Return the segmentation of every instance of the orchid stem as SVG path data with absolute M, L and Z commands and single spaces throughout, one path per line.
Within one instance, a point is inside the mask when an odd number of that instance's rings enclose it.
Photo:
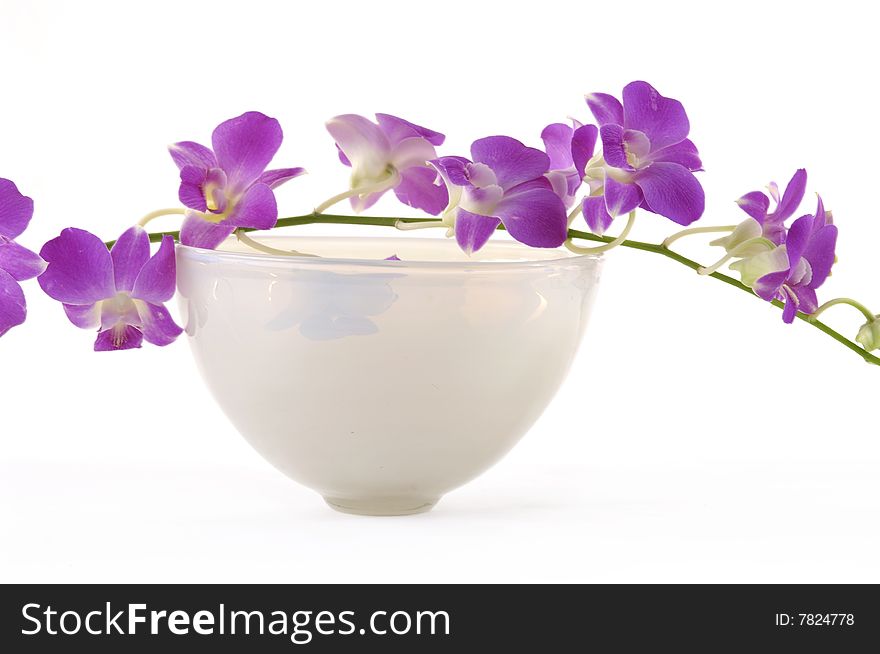
M 734 225 L 729 225 L 725 226 L 711 226 L 692 228 L 682 230 L 668 237 L 662 242 L 662 246 L 667 248 L 676 241 L 686 236 L 698 234 L 733 232 L 737 226 Z
M 138 226 L 144 227 L 154 219 L 167 215 L 185 215 L 186 210 L 182 208 L 166 208 L 153 211 L 142 217 L 137 223 Z
M 441 227 L 448 226 L 441 220 L 433 220 L 425 222 L 412 222 L 404 219 L 400 219 L 395 222 L 394 227 L 399 230 L 404 231 L 409 231 L 421 229 Z
M 860 312 L 867 318 L 868 322 L 873 322 L 876 318 L 876 316 L 862 304 L 859 302 L 850 298 L 837 298 L 827 302 L 822 305 L 814 312 L 810 316 L 811 319 L 815 319 L 826 310 L 836 305 L 848 305 L 856 309 Z
M 697 270 L 698 274 L 704 276 L 710 275 L 715 272 L 734 257 L 729 253 L 708 267 L 702 266 Z
M 340 224 L 394 227 L 401 218 L 313 214 L 282 218 L 277 221 L 276 227 L 287 227 L 314 224 Z M 829 326 L 810 315 L 798 311 L 796 316 L 832 338 L 848 349 L 857 354 L 869 364 L 880 366 L 880 358 L 870 353 Z M 694 271 L 698 271 L 702 265 L 660 244 L 629 240 L 623 240 L 619 246 L 650 253 L 668 258 Z M 734 278 L 716 271 L 708 276 L 757 298 L 751 288 Z M 608 244 L 614 241 L 614 237 L 602 236 L 578 230 L 568 229 L 568 237 Z M 179 231 L 152 232 L 149 236 L 151 242 L 159 243 L 167 234 L 179 241 Z M 408 218 L 406 222 L 437 222 L 436 218 Z M 785 306 L 782 302 L 775 300 L 770 303 L 780 309 Z M 246 228 L 241 230 L 245 232 L 252 230 Z M 114 244 L 110 240 L 108 248 Z M 498 229 L 504 229 L 502 224 Z
M 394 169 L 388 177 L 376 183 L 352 189 L 338 194 L 330 198 L 318 206 L 314 211 L 315 214 L 321 214 L 332 206 L 346 199 L 356 196 L 367 195 L 373 193 L 382 192 L 394 187 L 400 180 L 400 174 Z
M 576 218 L 581 215 L 583 208 L 583 202 L 578 202 L 571 212 L 568 215 L 567 220 L 567 224 L 569 228 Z
M 316 257 L 316 255 L 305 253 L 294 250 L 281 250 L 264 244 L 246 235 L 241 229 L 236 229 L 235 234 L 239 241 L 256 250 L 268 254 L 285 256 L 306 257 Z
M 623 244 L 635 224 L 636 211 L 634 210 L 629 213 L 626 225 L 620 235 L 602 246 L 587 248 L 580 247 L 573 244 L 570 235 L 563 245 L 570 251 L 579 254 L 599 254 L 610 250 Z

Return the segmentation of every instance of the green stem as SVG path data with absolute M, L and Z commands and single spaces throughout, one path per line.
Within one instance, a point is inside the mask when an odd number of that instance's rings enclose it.
M 421 222 L 436 221 L 436 218 L 402 218 L 333 215 L 312 213 L 307 215 L 279 219 L 275 227 L 300 226 L 310 224 L 342 224 L 384 226 L 393 227 L 396 222 Z M 850 340 L 821 321 L 814 319 L 809 315 L 798 311 L 797 318 L 811 325 L 834 339 L 869 363 L 880 366 L 880 357 L 874 356 L 856 343 Z M 700 263 L 687 258 L 662 245 L 632 240 L 624 240 L 619 246 L 651 253 L 665 257 L 696 271 L 702 267 Z M 608 244 L 615 240 L 614 237 L 602 236 L 569 228 L 568 239 L 575 238 Z M 737 279 L 716 271 L 707 275 L 753 296 L 753 291 Z M 165 235 L 170 235 L 178 240 L 180 232 L 174 231 L 150 233 L 150 242 L 160 242 Z M 771 303 L 778 308 L 784 308 L 783 302 L 775 300 Z M 248 228 L 241 231 L 255 231 Z M 107 243 L 108 247 L 112 246 L 112 241 Z M 503 225 L 498 228 L 503 231 Z

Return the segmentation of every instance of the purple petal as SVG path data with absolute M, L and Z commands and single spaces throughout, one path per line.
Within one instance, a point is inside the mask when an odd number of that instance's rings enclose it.
M 641 190 L 644 197 L 644 205 L 648 210 L 661 215 L 681 225 L 686 226 L 700 218 L 704 210 L 705 199 L 703 189 L 694 175 L 683 166 L 673 163 L 659 162 L 652 165 L 636 174 L 636 183 Z
M 593 93 L 585 96 L 586 101 L 597 122 L 602 126 L 608 124 L 624 125 L 624 109 L 620 102 L 614 97 L 608 94 L 602 93 Z
M 582 210 L 585 219 L 591 231 L 598 235 L 602 235 L 610 226 L 613 220 L 607 211 L 604 197 L 600 196 L 591 196 L 584 198 Z
M 112 351 L 119 350 L 136 349 L 141 347 L 143 339 L 142 333 L 136 328 L 130 325 L 120 325 L 118 326 L 101 332 L 98 336 L 94 346 L 94 351 Z
M 235 226 L 231 225 L 226 222 L 220 223 L 212 223 L 205 220 L 194 212 L 188 212 L 182 224 L 180 235 L 180 241 L 183 245 L 208 249 L 214 249 L 228 237 L 235 230 Z
M 544 143 L 545 149 L 550 161 L 550 170 L 563 170 L 574 166 L 574 160 L 572 156 L 572 142 L 574 129 L 568 125 L 561 123 L 554 123 L 545 127 L 541 134 L 541 138 Z
M 258 178 L 258 182 L 267 185 L 270 189 L 274 189 L 286 182 L 305 173 L 305 169 L 300 167 L 293 168 L 277 169 L 266 171 Z
M 790 268 L 794 268 L 799 262 L 811 240 L 814 217 L 807 215 L 799 218 L 793 223 L 786 238 L 786 245 Z
M 335 117 L 326 122 L 326 128 L 335 141 L 337 146 L 353 166 L 366 168 L 370 174 L 380 174 L 387 164 L 391 149 L 391 144 L 380 127 L 364 117 L 354 114 L 343 114 Z
M 604 193 L 606 209 L 612 219 L 624 214 L 631 212 L 641 204 L 643 198 L 638 186 L 635 184 L 629 184 L 616 181 L 612 177 L 606 176 L 605 180 Z
M 813 314 L 818 308 L 818 300 L 815 290 L 810 287 L 798 286 L 791 289 L 798 299 L 797 311 L 807 314 Z
M 173 144 L 169 146 L 169 151 L 172 158 L 175 163 L 181 171 L 185 166 L 192 166 L 203 169 L 209 169 L 218 165 L 214 153 L 208 148 L 200 144 L 193 142 L 185 141 Z
M 26 302 L 21 288 L 15 279 L 4 270 L 0 269 L 0 336 L 2 336 L 12 328 L 23 323 L 26 318 Z
M 595 148 L 599 135 L 599 131 L 597 127 L 593 125 L 584 125 L 577 128 L 573 133 L 571 145 L 573 162 L 576 170 L 582 179 L 588 163 L 594 154 Z
M 62 305 L 67 316 L 71 323 L 80 328 L 85 329 L 94 329 L 98 328 L 101 322 L 101 305 L 98 303 L 87 305 L 80 305 L 64 304 Z
M 387 189 L 382 191 L 371 193 L 365 195 L 353 196 L 350 200 L 351 207 L 355 213 L 360 213 L 373 206 L 387 191 Z
M 183 330 L 174 321 L 165 307 L 160 304 L 147 303 L 138 304 L 137 310 L 142 324 L 143 337 L 149 343 L 159 346 L 165 346 L 176 340 Z
M 104 243 L 96 236 L 86 231 L 74 228 L 67 228 L 61 232 L 60 236 L 46 243 L 41 250 L 40 255 L 48 264 L 45 272 L 37 280 L 42 288 L 50 297 L 63 303 L 84 305 L 93 303 L 114 296 L 116 292 L 111 254 Z
M 676 100 L 662 96 L 648 82 L 636 81 L 629 84 L 623 89 L 624 127 L 644 132 L 651 141 L 653 152 L 682 141 L 688 136 L 689 122 L 682 104 Z
M 797 314 L 799 302 L 796 294 L 791 289 L 785 289 L 787 290 L 783 293 L 785 302 L 782 317 L 783 321 L 787 324 L 791 324 L 794 320 Z
M 112 248 L 111 255 L 113 261 L 115 285 L 117 291 L 131 292 L 138 275 L 150 256 L 150 247 L 149 238 L 145 230 L 137 225 L 130 228 L 120 236 Z
M 814 232 L 802 255 L 810 264 L 812 271 L 812 277 L 807 287 L 815 289 L 822 285 L 829 275 L 835 260 L 835 249 L 838 231 L 835 225 L 825 225 Z
M 522 184 L 507 191 L 496 209 L 496 213 L 501 219 L 505 227 L 514 239 L 532 247 L 557 247 L 563 243 L 567 236 L 567 216 L 563 202 L 552 190 L 545 177 Z
M 646 159 L 646 161 L 676 163 L 681 165 L 693 172 L 702 170 L 702 163 L 696 147 L 689 139 L 688 139 L 653 152 Z
M 10 239 L 15 239 L 26 229 L 33 215 L 33 200 L 21 194 L 15 184 L 7 179 L 0 178 L 0 236 Z
M 455 233 L 456 241 L 463 251 L 469 255 L 483 247 L 501 222 L 498 218 L 474 214 L 463 209 L 458 208 L 455 223 Z
M 270 229 L 275 226 L 278 216 L 277 204 L 272 190 L 265 184 L 257 183 L 250 187 L 239 200 L 231 214 L 224 222 L 230 225 L 260 229 Z
M 187 207 L 199 211 L 207 211 L 207 205 L 204 193 L 204 187 L 209 170 L 191 165 L 187 165 L 181 168 L 180 174 L 181 182 L 178 193 L 179 200 Z
M 790 180 L 776 209 L 773 215 L 781 221 L 785 220 L 794 214 L 801 202 L 805 193 L 807 178 L 807 173 L 805 169 L 798 169 Z
M 614 124 L 606 124 L 601 127 L 600 131 L 603 147 L 603 156 L 607 164 L 612 167 L 629 171 L 633 171 L 636 169 L 627 161 L 627 152 L 625 147 L 624 136 L 625 131 L 622 126 Z
M 468 170 L 468 166 L 471 162 L 467 159 L 463 157 L 453 156 L 447 156 L 429 161 L 448 183 L 458 186 L 471 186 Z
M 265 169 L 278 150 L 283 140 L 283 133 L 277 120 L 258 112 L 247 112 L 238 117 L 223 122 L 212 133 L 212 143 L 218 164 L 226 173 L 232 193 L 239 192 L 256 180 Z
M 791 269 L 786 269 L 769 273 L 757 279 L 753 287 L 754 293 L 766 301 L 771 301 L 777 297 L 782 286 L 787 279 Z
M 537 149 L 528 147 L 515 139 L 504 136 L 493 136 L 475 140 L 471 147 L 473 161 L 485 164 L 491 168 L 496 176 L 497 182 L 505 191 L 519 184 L 542 176 L 549 169 L 550 161 L 548 155 Z
M 442 145 L 445 140 L 445 136 L 440 133 L 388 114 L 377 113 L 376 118 L 379 126 L 385 134 L 391 144 L 395 144 L 404 139 L 416 136 L 423 138 L 433 145 L 438 146 Z
M 17 281 L 22 281 L 36 277 L 46 269 L 46 263 L 37 254 L 5 237 L 0 236 L 0 270 L 4 270 Z
M 410 167 L 402 173 L 400 183 L 395 187 L 394 191 L 400 201 L 409 206 L 423 210 L 432 215 L 438 215 L 448 204 L 448 193 L 446 187 L 438 178 L 438 174 L 434 169 L 426 167 Z
M 758 191 L 754 191 L 744 195 L 736 201 L 737 205 L 750 216 L 763 225 L 766 218 L 770 200 L 766 195 Z
M 142 267 L 134 282 L 131 294 L 133 298 L 157 304 L 170 300 L 175 291 L 176 281 L 176 273 L 175 250 L 173 237 L 165 235 L 157 252 Z

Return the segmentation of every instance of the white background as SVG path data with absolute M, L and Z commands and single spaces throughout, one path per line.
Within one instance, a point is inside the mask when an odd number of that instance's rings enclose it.
M 204 389 L 184 341 L 164 349 L 98 355 L 91 351 L 94 336 L 68 325 L 60 307 L 27 282 L 30 320 L 0 340 L 0 581 L 408 581 L 762 581 L 880 582 L 880 437 L 877 414 L 880 372 L 806 324 L 783 326 L 777 309 L 653 255 L 618 249 L 609 257 L 594 318 L 570 378 L 538 424 L 503 462 L 420 517 L 375 519 L 342 515 L 265 463 L 232 428 Z M 588 91 L 618 92 L 631 79 L 644 79 L 685 104 L 706 169 L 707 224 L 739 221 L 733 199 L 806 165 L 811 176 L 803 212 L 812 211 L 815 191 L 821 192 L 841 229 L 838 265 L 822 296 L 851 295 L 880 308 L 876 255 L 880 224 L 876 200 L 877 106 L 875 19 L 865 3 L 483 2 L 149 2 L 42 2 L 4 0 L 0 8 L 0 56 L 3 90 L 0 102 L 0 172 L 36 200 L 36 217 L 21 242 L 34 248 L 72 224 L 111 238 L 152 208 L 176 205 L 177 174 L 164 145 L 184 138 L 207 142 L 216 123 L 249 109 L 278 117 L 287 136 L 275 164 L 306 166 L 311 173 L 278 191 L 282 216 L 303 213 L 348 183 L 322 122 L 333 114 L 390 112 L 447 133 L 446 154 L 465 154 L 472 139 L 503 132 L 535 145 L 545 123 L 589 116 L 582 97 Z M 659 240 L 675 227 L 661 218 L 645 218 L 633 236 Z M 844 308 L 828 318 L 854 336 L 859 316 Z M 686 250 L 708 262 L 715 256 L 698 238 Z M 403 212 L 390 196 L 373 210 L 378 215 Z

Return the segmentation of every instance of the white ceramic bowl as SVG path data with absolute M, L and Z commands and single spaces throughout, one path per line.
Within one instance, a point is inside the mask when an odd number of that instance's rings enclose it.
M 393 515 L 429 510 L 442 495 L 480 474 L 507 453 L 542 413 L 564 379 L 582 336 L 599 278 L 601 258 L 573 255 L 561 250 L 536 250 L 503 240 L 493 241 L 470 259 L 450 240 L 410 238 L 310 238 L 272 235 L 258 237 L 269 246 L 318 254 L 322 258 L 295 258 L 262 254 L 230 240 L 215 251 L 178 247 L 178 276 L 189 341 L 205 380 L 229 419 L 262 456 L 291 478 L 319 492 L 334 509 L 358 514 Z M 384 261 L 396 253 L 403 261 Z

